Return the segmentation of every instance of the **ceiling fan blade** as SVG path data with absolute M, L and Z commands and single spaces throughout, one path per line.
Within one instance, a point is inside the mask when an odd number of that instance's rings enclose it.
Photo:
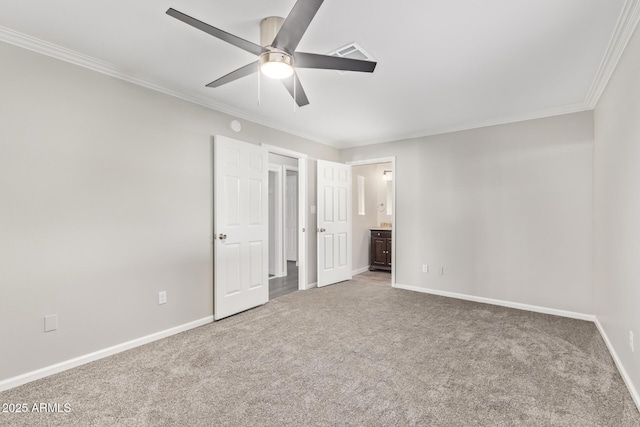
M 296 73 L 295 75 L 295 98 L 296 104 L 300 107 L 302 107 L 309 104 L 309 101 Z M 294 76 L 281 80 L 292 97 L 294 97 Z
M 298 0 L 281 27 L 272 44 L 273 47 L 284 50 L 290 53 L 294 52 L 304 34 L 324 0 Z
M 377 64 L 377 62 L 325 55 L 300 52 L 296 52 L 294 55 L 294 66 L 297 68 L 304 68 L 327 69 L 346 71 L 373 72 Z
M 208 87 L 214 88 L 236 80 L 251 74 L 259 71 L 259 61 L 255 61 L 228 74 L 206 85 Z
M 196 19 L 172 8 L 170 8 L 165 12 L 169 15 L 181 21 L 198 29 L 224 41 L 251 53 L 258 55 L 266 51 L 263 47 L 219 29 Z

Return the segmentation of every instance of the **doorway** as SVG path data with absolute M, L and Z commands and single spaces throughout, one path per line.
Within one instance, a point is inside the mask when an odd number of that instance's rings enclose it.
M 269 168 L 269 192 L 268 203 L 269 221 L 269 299 L 274 299 L 306 287 L 306 238 L 305 230 L 306 200 L 306 156 L 287 150 L 271 146 L 266 146 L 268 150 Z
M 359 275 L 375 277 L 376 281 L 387 281 L 392 287 L 395 283 L 396 238 L 397 226 L 396 222 L 395 185 L 395 157 L 387 157 L 360 161 L 348 162 L 352 167 L 352 186 L 353 242 L 352 247 L 353 275 Z

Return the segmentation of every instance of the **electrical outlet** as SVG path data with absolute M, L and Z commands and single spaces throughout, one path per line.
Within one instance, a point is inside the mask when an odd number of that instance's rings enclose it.
M 629 344 L 632 352 L 634 352 L 634 335 L 632 331 L 629 331 Z
M 58 327 L 57 322 L 58 324 L 57 314 L 52 314 L 54 315 L 48 315 L 44 317 L 44 332 L 48 332 L 57 330 Z
M 423 264 L 422 268 L 422 272 L 424 273 L 428 273 L 429 272 L 429 268 L 427 264 Z
M 158 305 L 167 303 L 167 292 L 165 291 L 160 291 L 158 295 Z

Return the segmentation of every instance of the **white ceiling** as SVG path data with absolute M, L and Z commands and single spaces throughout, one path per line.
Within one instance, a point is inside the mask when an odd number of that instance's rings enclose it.
M 410 0 L 393 2 L 386 0 L 325 0 L 297 50 L 324 54 L 355 41 L 379 62 L 374 74 L 302 69 L 297 71 L 311 104 L 294 112 L 292 100 L 280 82 L 262 78 L 261 103 L 258 107 L 258 80 L 257 73 L 213 90 L 204 85 L 254 60 L 254 56 L 164 14 L 169 6 L 238 36 L 259 44 L 259 22 L 265 17 L 274 15 L 286 17 L 296 0 L 112 0 L 105 2 L 78 0 L 4 0 L 0 4 L 0 39 L 41 51 L 149 86 L 229 113 L 337 147 L 362 145 L 589 109 L 604 73 L 601 68 L 609 62 L 617 39 L 630 9 L 637 9 L 638 0 Z

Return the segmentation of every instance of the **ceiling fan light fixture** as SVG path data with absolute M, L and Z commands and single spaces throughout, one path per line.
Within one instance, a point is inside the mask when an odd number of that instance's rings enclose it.
M 260 69 L 263 74 L 269 78 L 281 80 L 289 77 L 294 74 L 293 63 L 293 57 L 285 52 L 272 51 L 263 53 L 260 57 Z

